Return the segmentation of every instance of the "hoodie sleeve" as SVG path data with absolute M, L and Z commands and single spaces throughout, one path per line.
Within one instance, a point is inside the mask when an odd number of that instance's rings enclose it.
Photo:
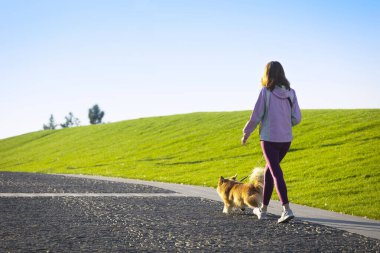
M 294 126 L 300 123 L 301 119 L 301 113 L 297 98 L 295 91 L 293 89 L 294 95 L 292 110 L 291 115 L 291 120 L 292 126 Z
M 255 129 L 262 119 L 264 115 L 265 110 L 266 98 L 266 88 L 263 88 L 260 93 L 249 121 L 246 124 L 243 130 L 243 137 L 245 141 L 248 139 L 251 134 Z

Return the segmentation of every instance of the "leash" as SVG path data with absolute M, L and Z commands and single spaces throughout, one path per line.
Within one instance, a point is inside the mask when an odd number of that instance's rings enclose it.
M 262 155 L 261 159 L 257 162 L 255 167 L 259 167 L 262 162 L 264 159 L 264 155 Z M 241 182 L 242 182 L 250 176 L 251 175 L 248 175 L 239 180 Z
M 241 182 L 243 182 L 247 177 L 248 179 L 248 175 L 239 180 Z

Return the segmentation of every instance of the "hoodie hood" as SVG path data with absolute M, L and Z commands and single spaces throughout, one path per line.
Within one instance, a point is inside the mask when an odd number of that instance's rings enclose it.
M 242 140 L 245 142 L 260 123 L 260 140 L 274 142 L 290 142 L 293 140 L 292 127 L 301 121 L 301 112 L 298 103 L 295 90 L 292 89 L 288 90 L 284 87 L 275 87 L 272 92 L 267 87 L 263 87 L 260 92 L 259 96 L 257 100 L 250 119 L 245 126 L 243 131 L 244 135 Z
M 276 96 L 283 99 L 287 99 L 287 98 L 291 97 L 291 90 L 287 90 L 284 86 L 278 87 L 280 86 L 276 86 L 273 90 L 272 93 Z

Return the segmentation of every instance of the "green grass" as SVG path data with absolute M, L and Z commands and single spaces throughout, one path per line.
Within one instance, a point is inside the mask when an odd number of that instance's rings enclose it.
M 215 187 L 219 176 L 230 176 L 236 173 L 242 177 L 250 173 L 252 167 L 263 165 L 257 130 L 252 135 L 246 147 L 240 145 L 243 126 L 250 115 L 249 111 L 237 112 L 199 113 L 139 119 L 107 124 L 48 131 L 42 131 L 0 140 L 0 170 L 48 173 L 71 173 L 92 174 L 211 186 Z M 294 128 L 295 137 L 290 151 L 282 163 L 284 173 L 291 202 L 380 220 L 380 109 L 371 110 L 304 110 L 302 123 Z M 273 197 L 278 198 L 275 192 Z

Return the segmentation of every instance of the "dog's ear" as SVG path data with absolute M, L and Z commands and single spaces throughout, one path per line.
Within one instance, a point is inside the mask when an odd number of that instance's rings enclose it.
M 236 181 L 237 175 L 236 173 L 235 176 L 232 177 L 232 180 Z
M 224 182 L 224 177 L 220 176 L 219 182 L 222 183 Z

